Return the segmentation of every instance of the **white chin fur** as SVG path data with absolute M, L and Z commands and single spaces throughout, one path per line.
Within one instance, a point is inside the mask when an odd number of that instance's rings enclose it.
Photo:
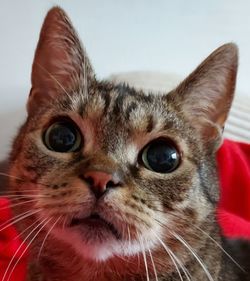
M 132 241 L 128 242 L 128 241 L 117 240 L 114 238 L 107 239 L 107 240 L 102 242 L 96 241 L 86 242 L 78 232 L 74 230 L 68 229 L 54 229 L 53 233 L 55 237 L 71 245 L 75 251 L 79 253 L 83 258 L 92 260 L 97 261 L 105 261 L 114 256 L 132 256 L 142 252 L 142 250 L 152 249 L 156 246 L 155 239 L 143 239 L 143 249 L 138 241 Z

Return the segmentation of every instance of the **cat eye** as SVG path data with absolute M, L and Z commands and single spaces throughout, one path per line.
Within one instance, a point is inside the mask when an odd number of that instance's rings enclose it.
M 164 139 L 158 139 L 148 144 L 143 150 L 141 156 L 142 161 L 145 167 L 155 172 L 160 173 L 168 173 L 172 172 L 179 166 L 180 162 L 180 155 L 178 151 L 174 145 L 169 141 Z
M 45 131 L 43 139 L 44 143 L 48 149 L 57 152 L 65 153 L 70 152 L 74 152 L 80 149 L 80 148 L 82 144 L 82 139 L 80 134 L 77 128 L 71 123 L 73 122 L 66 121 L 62 121 L 60 122 L 56 122 L 54 123 Z

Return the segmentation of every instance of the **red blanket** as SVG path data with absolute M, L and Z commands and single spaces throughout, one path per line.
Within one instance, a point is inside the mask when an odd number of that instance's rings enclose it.
M 219 167 L 219 172 L 221 187 L 221 197 L 218 209 L 218 220 L 222 228 L 224 235 L 230 237 L 235 238 L 239 237 L 243 238 L 250 239 L 250 144 L 238 143 L 227 140 L 225 140 L 217 155 Z
M 22 246 L 22 242 L 18 235 L 16 230 L 11 224 L 11 212 L 9 206 L 9 200 L 2 198 L 0 200 L 0 281 L 24 281 L 25 279 L 26 267 L 28 255 L 25 251 L 26 248 L 24 244 Z M 15 254 L 18 249 L 20 250 L 17 253 L 15 258 L 12 260 Z M 8 269 L 9 264 L 12 259 L 11 265 Z M 19 262 L 17 261 L 21 258 Z M 15 263 L 16 267 L 14 268 Z
M 227 140 L 225 140 L 217 155 L 221 187 L 221 198 L 218 207 L 218 215 L 217 217 L 225 236 L 236 238 L 238 237 L 250 239 L 250 145 L 248 144 L 238 143 Z M 17 238 L 18 234 L 13 226 L 6 227 L 11 216 L 8 199 L 0 199 L 0 231 L 0 255 L 0 281 L 24 281 L 28 256 L 27 252 L 23 253 L 26 247 L 20 243 L 22 243 L 21 239 Z M 3 279 L 5 272 L 16 251 L 20 246 L 20 249 L 13 260 L 12 265 Z M 16 263 L 18 264 L 10 276 L 13 267 Z M 17 262 L 19 258 L 21 258 L 19 262 Z

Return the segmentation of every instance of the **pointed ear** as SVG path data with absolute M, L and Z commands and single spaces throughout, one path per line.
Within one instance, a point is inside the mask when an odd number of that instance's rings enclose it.
M 69 19 L 63 10 L 58 7 L 53 7 L 48 13 L 44 21 L 41 31 L 39 40 L 35 54 L 32 70 L 32 87 L 28 103 L 28 113 L 34 110 L 43 103 L 55 98 L 59 95 L 63 93 L 71 94 L 72 92 L 79 91 L 87 86 L 87 82 L 94 79 L 94 74 L 88 58 Z
M 230 43 L 222 46 L 216 50 L 204 61 L 173 91 L 169 94 L 169 98 L 174 99 L 174 102 L 178 105 L 189 120 L 192 125 L 197 128 L 202 138 L 206 142 L 213 142 L 216 148 L 220 143 L 222 131 L 230 109 L 234 94 L 236 79 L 238 59 L 238 50 L 236 45 Z

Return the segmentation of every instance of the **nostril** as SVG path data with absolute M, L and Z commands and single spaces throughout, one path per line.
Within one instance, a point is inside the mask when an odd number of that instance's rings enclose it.
M 107 182 L 106 187 L 107 188 L 112 188 L 116 187 L 120 185 L 119 183 L 115 183 L 115 182 L 110 180 L 110 181 Z
M 91 177 L 88 177 L 84 178 L 85 181 L 86 182 L 90 185 L 92 185 L 90 186 L 94 185 L 94 179 Z
M 83 175 L 79 175 L 79 178 L 85 182 L 90 185 L 93 185 L 94 183 L 94 179 L 91 177 L 86 177 Z

